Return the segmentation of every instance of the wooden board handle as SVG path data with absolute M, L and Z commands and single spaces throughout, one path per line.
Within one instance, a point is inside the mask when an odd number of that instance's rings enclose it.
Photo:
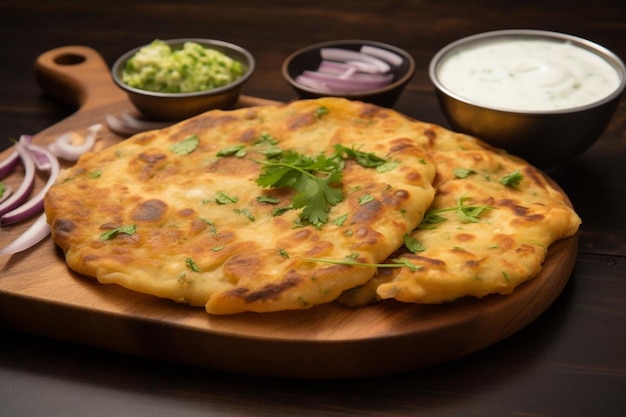
M 118 88 L 113 81 L 107 64 L 98 52 L 89 47 L 77 45 L 71 45 L 52 49 L 40 55 L 35 62 L 35 77 L 42 90 L 54 98 L 60 100 L 69 105 L 77 108 L 88 109 L 93 106 L 126 100 L 126 94 Z

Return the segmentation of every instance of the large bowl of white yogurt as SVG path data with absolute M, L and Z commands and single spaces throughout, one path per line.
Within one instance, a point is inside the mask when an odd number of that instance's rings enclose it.
M 572 159 L 590 147 L 606 130 L 621 99 L 626 85 L 626 67 L 619 57 L 601 45 L 573 35 L 547 31 L 518 29 L 487 32 L 460 39 L 444 47 L 431 60 L 429 73 L 444 115 L 454 130 L 475 136 L 525 159 L 537 166 L 547 170 L 555 168 Z

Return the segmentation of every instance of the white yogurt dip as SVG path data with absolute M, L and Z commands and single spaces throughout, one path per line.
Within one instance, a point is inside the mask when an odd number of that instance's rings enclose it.
M 438 78 L 445 87 L 454 93 L 477 104 L 512 110 L 557 110 L 581 106 L 600 100 L 614 92 L 619 86 L 621 81 L 617 70 L 601 57 L 569 42 L 537 39 L 502 39 L 481 42 L 475 45 L 463 47 L 449 54 L 438 68 Z

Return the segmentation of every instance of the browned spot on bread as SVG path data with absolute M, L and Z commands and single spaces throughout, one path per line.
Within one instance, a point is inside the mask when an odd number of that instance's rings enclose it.
M 426 137 L 431 145 L 431 147 L 434 141 L 437 137 L 437 135 L 435 131 L 429 128 L 423 131 L 424 136 Z
M 277 283 L 268 284 L 256 290 L 252 291 L 246 288 L 239 288 L 229 291 L 226 295 L 241 298 L 248 303 L 254 303 L 262 301 L 266 301 L 279 298 L 282 293 L 286 290 L 296 286 L 303 280 L 297 276 L 288 276 L 284 279 Z
M 192 134 L 195 134 L 200 131 L 207 129 L 215 128 L 229 123 L 236 122 L 237 118 L 229 114 L 220 112 L 216 112 L 205 117 L 198 117 L 190 119 L 176 131 L 174 131 L 170 139 L 175 142 L 180 140 Z
M 188 217 L 194 214 L 195 212 L 196 211 L 190 208 L 186 208 L 181 210 L 177 213 L 182 217 Z
M 165 162 L 167 158 L 165 154 L 161 153 L 140 153 L 136 160 L 130 162 L 132 168 L 138 171 L 137 176 L 140 181 L 145 181 L 153 177 L 156 173 L 161 165 Z M 138 164 L 142 164 L 138 166 Z
M 437 267 L 443 267 L 447 264 L 443 261 L 438 259 L 430 258 L 418 255 L 412 254 L 406 254 L 402 256 L 408 258 L 409 258 L 421 264 L 425 264 Z
M 495 245 L 503 251 L 509 250 L 510 249 L 514 247 L 515 243 L 515 239 L 512 237 L 508 235 L 502 234 L 497 234 L 493 236 L 493 240 L 495 243 Z
M 368 223 L 372 221 L 378 217 L 383 210 L 383 206 L 380 201 L 374 200 L 364 204 L 359 204 L 354 213 L 351 217 L 351 221 L 355 223 Z
M 248 143 L 252 142 L 257 139 L 257 134 L 256 129 L 252 128 L 248 128 L 241 133 L 239 137 L 239 141 L 243 143 Z
M 409 193 L 405 190 L 399 189 L 401 190 L 396 190 L 392 192 L 387 192 L 383 193 L 382 198 L 382 203 L 384 206 L 391 207 L 397 209 L 401 207 L 410 197 Z
M 479 266 L 480 268 L 481 261 L 479 260 L 466 260 L 463 265 L 464 268 L 474 269 L 478 269 Z
M 218 173 L 228 175 L 237 174 L 241 176 L 255 173 L 259 171 L 259 167 L 256 162 L 243 158 L 217 158 L 207 169 L 207 171 L 213 173 Z
M 472 241 L 476 239 L 476 236 L 472 234 L 468 233 L 460 233 L 455 236 L 456 240 L 463 242 L 468 242 Z
M 297 130 L 303 127 L 313 124 L 316 120 L 315 115 L 311 112 L 299 112 L 289 120 L 287 124 L 287 130 Z
M 134 221 L 156 221 L 161 219 L 164 215 L 167 209 L 167 205 L 163 201 L 155 199 L 151 199 L 144 202 L 138 206 L 134 208 L 131 214 L 131 219 Z

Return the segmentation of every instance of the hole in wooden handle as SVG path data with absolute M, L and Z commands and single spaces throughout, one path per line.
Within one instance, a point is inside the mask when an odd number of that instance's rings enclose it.
M 82 55 L 75 54 L 69 53 L 59 55 L 53 58 L 54 63 L 60 65 L 76 65 L 86 61 L 86 57 Z

